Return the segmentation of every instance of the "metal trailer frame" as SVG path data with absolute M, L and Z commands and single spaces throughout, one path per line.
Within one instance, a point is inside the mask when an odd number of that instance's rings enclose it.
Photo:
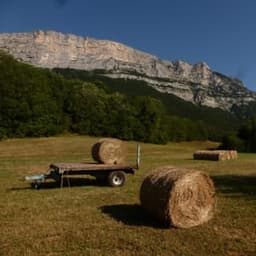
M 112 164 L 90 163 L 53 163 L 49 165 L 48 171 L 44 174 L 35 175 L 31 176 L 25 176 L 25 180 L 32 182 L 31 184 L 35 189 L 39 189 L 44 182 L 49 179 L 55 180 L 56 182 L 60 182 L 60 187 L 63 188 L 63 182 L 64 178 L 67 178 L 68 186 L 70 186 L 70 177 L 77 175 L 88 175 L 96 177 L 99 180 L 106 181 L 110 186 L 115 187 L 123 186 L 125 182 L 126 178 L 125 174 L 134 174 L 136 169 L 138 171 L 140 164 L 141 152 L 141 148 L 139 144 L 137 146 L 137 155 L 136 164 L 132 165 L 118 164 Z

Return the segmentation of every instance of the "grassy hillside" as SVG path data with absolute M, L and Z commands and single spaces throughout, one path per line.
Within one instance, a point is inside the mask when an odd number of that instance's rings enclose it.
M 256 225 L 255 218 L 256 206 L 255 202 L 256 196 L 255 184 L 256 180 L 255 163 L 255 154 L 239 154 L 238 160 L 222 162 L 192 161 L 192 153 L 197 149 L 202 149 L 216 146 L 216 143 L 206 142 L 194 142 L 172 143 L 165 145 L 142 144 L 142 164 L 140 170 L 134 175 L 128 177 L 126 185 L 121 188 L 112 188 L 98 184 L 94 179 L 89 177 L 71 180 L 71 187 L 59 188 L 50 184 L 38 191 L 30 188 L 30 185 L 21 179 L 26 175 L 31 175 L 45 172 L 51 162 L 91 162 L 90 147 L 98 138 L 82 136 L 71 136 L 67 137 L 55 137 L 31 139 L 16 139 L 0 141 L 0 255 L 10 256 L 17 255 L 116 255 L 120 256 L 143 255 L 164 255 L 168 256 L 177 255 L 216 255 L 220 256 L 242 255 L 253 256 L 256 252 Z M 218 204 L 215 216 L 209 223 L 186 230 L 163 227 L 143 212 L 139 205 L 139 189 L 145 175 L 155 167 L 168 164 L 197 169 L 210 174 L 214 181 L 217 191 Z M 129 153 L 128 162 L 135 162 L 135 156 L 136 142 L 128 142 Z

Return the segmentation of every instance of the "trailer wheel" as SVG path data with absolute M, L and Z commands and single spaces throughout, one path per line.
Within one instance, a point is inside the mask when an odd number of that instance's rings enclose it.
M 122 171 L 112 171 L 114 172 L 110 172 L 108 176 L 108 184 L 113 187 L 116 187 L 123 186 L 125 182 L 126 178 L 125 173 Z

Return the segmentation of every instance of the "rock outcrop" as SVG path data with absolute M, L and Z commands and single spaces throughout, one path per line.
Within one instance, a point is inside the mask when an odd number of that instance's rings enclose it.
M 212 107 L 218 107 L 229 111 L 233 105 L 239 105 L 246 104 L 251 101 L 256 101 L 256 94 L 244 87 L 241 81 L 223 75 L 212 71 L 205 62 L 192 65 L 182 61 L 171 62 L 162 60 L 155 56 L 134 49 L 126 46 L 120 43 L 104 40 L 98 40 L 67 34 L 58 33 L 53 31 L 38 31 L 31 33 L 20 33 L 0 34 L 0 49 L 6 51 L 19 60 L 39 67 L 50 68 L 68 68 L 84 70 L 101 70 L 104 75 L 115 78 L 127 78 L 147 81 L 148 84 L 160 92 L 173 94 L 185 100 L 201 105 Z

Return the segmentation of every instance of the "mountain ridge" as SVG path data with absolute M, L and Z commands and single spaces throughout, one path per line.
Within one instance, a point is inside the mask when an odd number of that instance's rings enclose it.
M 211 70 L 207 64 L 203 62 L 192 65 L 183 61 L 176 61 L 174 62 L 162 60 L 156 56 L 134 49 L 123 44 L 107 40 L 99 40 L 87 37 L 83 37 L 70 34 L 64 34 L 53 31 L 37 31 L 30 33 L 8 33 L 0 34 L 0 49 L 6 51 L 19 60 L 39 67 L 50 68 L 67 68 L 83 70 L 99 70 L 104 75 L 113 78 L 119 78 L 141 80 L 147 82 L 148 85 L 160 92 L 175 95 L 187 101 L 200 105 L 231 111 L 234 106 L 240 106 L 256 101 L 256 93 L 246 88 L 240 80 L 232 78 Z

